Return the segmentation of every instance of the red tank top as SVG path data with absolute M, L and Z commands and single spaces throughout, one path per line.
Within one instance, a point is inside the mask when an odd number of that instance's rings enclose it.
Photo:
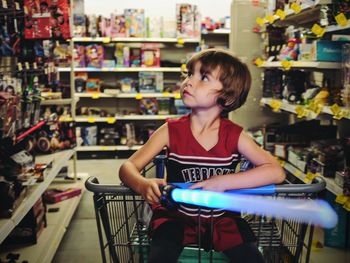
M 208 151 L 201 146 L 193 136 L 190 126 L 190 117 L 187 115 L 177 119 L 168 120 L 169 140 L 167 171 L 167 180 L 169 183 L 174 182 L 196 182 L 205 180 L 215 175 L 222 175 L 235 172 L 240 159 L 237 143 L 243 128 L 224 118 L 220 118 L 219 137 L 217 144 Z M 180 205 L 179 211 L 190 216 L 198 216 L 198 209 L 195 209 L 191 206 Z M 214 216 L 219 216 L 223 214 L 223 210 L 215 210 Z M 201 209 L 201 215 L 206 217 L 205 209 Z

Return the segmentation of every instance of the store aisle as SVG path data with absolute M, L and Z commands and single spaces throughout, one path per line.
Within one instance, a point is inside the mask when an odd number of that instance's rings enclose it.
M 83 195 L 78 208 L 67 230 L 53 260 L 54 263 L 78 263 L 82 262 L 87 263 L 92 263 L 101 262 L 101 258 L 96 224 L 92 196 L 94 195 L 86 190 Z M 99 179 L 101 183 L 119 183 L 119 179 L 117 175 L 119 167 L 122 161 L 123 160 L 80 160 L 77 165 L 78 169 L 78 172 L 89 173 L 89 176 L 95 176 Z

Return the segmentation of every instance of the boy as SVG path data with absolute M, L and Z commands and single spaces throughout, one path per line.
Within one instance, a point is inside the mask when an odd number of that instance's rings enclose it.
M 169 211 L 159 205 L 160 190 L 159 186 L 174 182 L 193 182 L 192 189 L 199 188 L 212 191 L 223 191 L 233 189 L 256 187 L 264 185 L 283 182 L 285 175 L 283 170 L 272 156 L 257 145 L 237 124 L 221 117 L 222 113 L 232 111 L 240 107 L 246 100 L 251 84 L 251 77 L 247 66 L 236 58 L 229 52 L 216 49 L 208 49 L 194 55 L 187 64 L 188 74 L 181 87 L 181 96 L 185 105 L 191 108 L 192 113 L 175 120 L 169 120 L 156 131 L 142 148 L 132 155 L 121 167 L 119 173 L 121 180 L 135 191 L 143 196 L 146 201 L 152 205 L 153 215 L 151 223 L 152 233 L 152 239 L 150 255 L 150 262 L 176 262 L 182 250 L 184 245 L 196 243 L 197 231 L 198 209 L 185 205 L 180 205 L 177 211 Z M 255 238 L 247 223 L 236 214 L 216 209 L 213 213 L 213 236 L 212 240 L 214 249 L 222 252 L 233 262 L 263 262 L 263 258 L 254 243 Z M 167 179 L 145 178 L 141 176 L 140 172 L 165 146 L 167 150 Z M 201 221 L 203 226 L 200 230 L 202 236 L 208 235 L 210 227 L 209 210 L 201 209 Z M 240 159 L 240 154 L 254 164 L 255 168 L 242 172 L 235 172 Z

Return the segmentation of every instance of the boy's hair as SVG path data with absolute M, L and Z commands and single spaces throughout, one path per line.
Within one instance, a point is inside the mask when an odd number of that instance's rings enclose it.
M 244 104 L 249 92 L 251 84 L 251 76 L 248 68 L 246 64 L 242 62 L 231 53 L 227 51 L 218 49 L 207 49 L 195 54 L 186 64 L 188 70 L 193 72 L 196 62 L 201 62 L 201 67 L 200 71 L 204 73 L 212 71 L 219 67 L 219 81 L 223 84 L 223 88 L 220 92 L 217 102 L 223 109 L 224 111 L 229 112 L 238 108 Z

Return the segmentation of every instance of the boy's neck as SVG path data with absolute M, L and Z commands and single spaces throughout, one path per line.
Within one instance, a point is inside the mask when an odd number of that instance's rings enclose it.
M 192 128 L 199 129 L 204 129 L 213 128 L 220 124 L 220 114 L 207 112 L 193 112 L 190 114 L 191 126 Z

